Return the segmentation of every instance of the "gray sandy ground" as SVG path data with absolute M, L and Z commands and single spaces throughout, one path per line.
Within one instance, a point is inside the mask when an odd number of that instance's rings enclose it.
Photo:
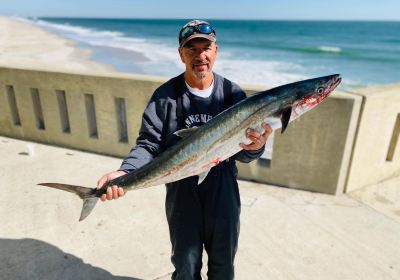
M 169 279 L 173 269 L 169 261 L 170 251 L 168 232 L 164 210 L 165 188 L 161 186 L 129 192 L 125 198 L 110 203 L 98 204 L 90 216 L 83 222 L 78 221 L 82 201 L 72 194 L 35 185 L 41 182 L 59 182 L 93 187 L 101 174 L 119 167 L 120 159 L 0 137 L 1 178 L 0 215 L 1 219 L 0 236 L 0 279 Z M 241 233 L 236 261 L 236 279 L 322 279 L 326 280 L 347 279 L 355 280 L 400 279 L 400 178 L 394 178 L 346 195 L 333 196 L 240 181 L 240 189 L 242 198 Z

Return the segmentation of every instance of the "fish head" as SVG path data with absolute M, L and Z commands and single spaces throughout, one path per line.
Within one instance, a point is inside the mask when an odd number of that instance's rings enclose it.
M 302 81 L 297 88 L 296 95 L 296 99 L 292 105 L 292 114 L 291 118 L 292 120 L 300 116 L 315 107 L 319 104 L 330 95 L 333 90 L 340 84 L 341 78 L 339 74 L 334 75 L 326 76 L 318 78 Z

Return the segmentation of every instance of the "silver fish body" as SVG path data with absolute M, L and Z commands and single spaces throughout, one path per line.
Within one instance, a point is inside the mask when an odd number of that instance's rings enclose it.
M 183 139 L 147 164 L 136 170 L 108 182 L 100 190 L 76 186 L 54 183 L 44 183 L 38 184 L 72 192 L 81 197 L 84 202 L 80 220 L 86 218 L 94 207 L 99 197 L 106 192 L 107 187 L 116 185 L 128 190 L 149 187 L 176 181 L 191 176 L 199 175 L 199 183 L 205 178 L 210 168 L 241 151 L 240 143 L 248 143 L 245 132 L 249 127 L 263 132 L 262 123 L 267 123 L 275 130 L 281 128 L 282 134 L 290 122 L 296 119 L 322 102 L 338 85 L 342 81 L 338 74 L 297 82 L 277 87 L 254 95 L 245 99 L 219 114 L 214 118 L 199 128 L 193 128 L 176 132 Z

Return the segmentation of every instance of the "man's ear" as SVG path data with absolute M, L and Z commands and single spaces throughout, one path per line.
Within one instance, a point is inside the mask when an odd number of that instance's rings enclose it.
M 178 50 L 180 57 L 182 62 L 185 63 L 183 57 L 183 48 L 179 47 Z

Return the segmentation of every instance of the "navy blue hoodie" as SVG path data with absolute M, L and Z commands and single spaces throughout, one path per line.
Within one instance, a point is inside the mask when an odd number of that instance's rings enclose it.
M 155 157 L 174 144 L 179 140 L 174 134 L 177 130 L 201 125 L 208 121 L 228 107 L 238 102 L 246 97 L 244 91 L 236 84 L 214 73 L 214 86 L 212 94 L 207 98 L 203 98 L 190 93 L 184 81 L 184 73 L 171 79 L 156 89 L 143 114 L 141 127 L 135 146 L 123 161 L 120 169 L 129 172 L 138 168 L 149 162 Z M 264 150 L 264 147 L 256 151 L 249 151 L 243 150 L 232 157 L 242 162 L 249 162 L 260 157 Z M 181 99 L 183 119 L 180 121 L 177 113 L 177 103 L 178 95 Z

